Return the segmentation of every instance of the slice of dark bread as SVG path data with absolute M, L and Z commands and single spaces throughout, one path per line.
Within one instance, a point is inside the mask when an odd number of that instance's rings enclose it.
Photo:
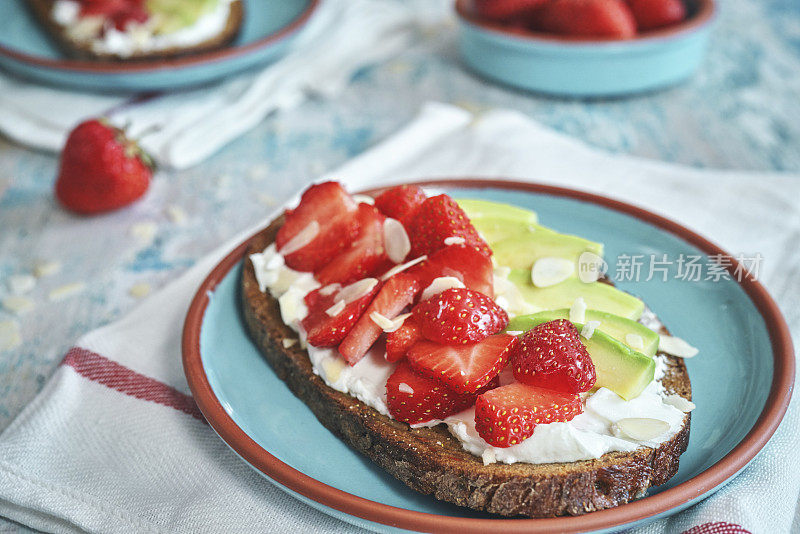
M 642 448 L 630 453 L 612 452 L 594 460 L 547 464 L 483 464 L 481 459 L 464 450 L 443 424 L 433 428 L 411 429 L 408 425 L 385 416 L 354 398 L 330 388 L 313 372 L 308 353 L 297 344 L 285 349 L 282 340 L 297 339 L 297 334 L 282 322 L 277 300 L 259 290 L 252 263 L 246 258 L 241 283 L 241 304 L 244 318 L 251 337 L 280 378 L 285 381 L 294 394 L 306 403 L 321 423 L 350 445 L 367 456 L 395 477 L 417 491 L 462 506 L 506 516 L 548 517 L 563 515 L 576 515 L 617 506 L 643 496 L 649 487 L 665 483 L 677 472 L 680 454 L 686 450 L 689 434 L 690 414 L 686 415 L 683 429 L 656 449 Z M 667 391 L 691 400 L 691 388 L 685 365 L 681 359 L 667 356 L 668 368 L 662 382 Z M 279 218 L 251 240 L 247 255 L 261 252 L 273 241 L 283 219 Z
M 244 8 L 242 0 L 234 0 L 230 6 L 230 12 L 225 26 L 222 32 L 204 41 L 189 47 L 175 47 L 146 52 L 140 51 L 125 57 L 114 54 L 94 52 L 91 47 L 91 43 L 74 40 L 69 36 L 64 27 L 60 26 L 52 17 L 52 10 L 56 0 L 27 0 L 30 9 L 40 23 L 65 54 L 73 58 L 92 61 L 105 62 L 159 60 L 170 59 L 220 49 L 231 43 L 237 36 L 242 26 L 244 17 Z

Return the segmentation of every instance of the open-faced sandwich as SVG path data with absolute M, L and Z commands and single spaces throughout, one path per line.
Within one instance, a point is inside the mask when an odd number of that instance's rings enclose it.
M 691 385 L 681 356 L 693 355 L 688 344 L 672 337 L 641 300 L 612 286 L 599 272 L 589 278 L 579 268 L 602 256 L 603 245 L 541 226 L 534 212 L 509 205 L 477 200 L 455 200 L 444 194 L 429 197 L 417 186 L 396 186 L 375 197 L 348 194 L 336 181 L 310 186 L 297 204 L 252 240 L 242 279 L 242 309 L 249 332 L 273 368 L 325 426 L 411 488 L 455 504 L 502 515 L 538 517 L 586 513 L 627 503 L 674 476 L 689 436 Z
M 217 49 L 232 42 L 243 24 L 243 0 L 26 0 L 39 21 L 67 54 L 80 59 L 103 61 L 163 59 Z

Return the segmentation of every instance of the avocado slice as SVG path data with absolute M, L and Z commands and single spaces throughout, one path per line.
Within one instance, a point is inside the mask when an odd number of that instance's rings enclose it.
M 640 352 L 652 358 L 656 353 L 659 343 L 659 335 L 639 322 L 610 313 L 587 309 L 585 313 L 585 321 L 597 321 L 601 323 L 595 331 L 601 331 L 623 344 L 627 344 L 626 338 L 627 334 L 635 334 L 642 338 L 644 346 Z M 563 309 L 543 311 L 531 315 L 534 319 L 542 319 L 546 322 L 558 319 L 569 319 L 569 309 Z
M 510 230 L 505 238 L 490 244 L 497 263 L 515 269 L 521 269 L 530 270 L 538 259 L 549 257 L 555 257 L 573 260 L 577 263 L 581 254 L 588 251 L 602 257 L 603 253 L 603 245 L 577 236 L 559 233 L 542 225 L 530 225 L 524 232 Z
M 542 288 L 533 287 L 529 270 L 512 269 L 508 278 L 519 290 L 524 300 L 539 309 L 544 310 L 556 310 L 570 307 L 576 298 L 583 297 L 588 309 L 595 310 L 612 314 L 636 321 L 641 317 L 645 306 L 641 300 L 610 285 L 600 282 L 585 283 L 576 278 L 570 278 L 553 286 Z
M 608 388 L 624 399 L 629 400 L 637 397 L 654 378 L 656 360 L 634 350 L 605 333 L 596 329 L 590 339 L 581 336 L 581 341 L 585 346 L 595 367 L 597 379 L 595 386 Z M 552 320 L 539 314 L 514 317 L 509 323 L 507 330 L 526 331 L 540 324 Z M 583 328 L 582 324 L 574 323 L 579 331 Z
M 161 34 L 173 33 L 194 24 L 204 15 L 214 10 L 218 4 L 220 0 L 146 0 L 146 10 L 156 19 L 156 33 Z
M 513 205 L 489 201 L 472 199 L 457 199 L 456 201 L 465 212 L 473 225 L 490 245 L 511 235 L 530 232 L 530 225 L 536 225 L 538 218 L 536 213 Z

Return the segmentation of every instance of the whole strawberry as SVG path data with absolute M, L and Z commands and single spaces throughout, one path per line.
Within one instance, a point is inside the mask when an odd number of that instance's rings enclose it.
M 683 21 L 686 17 L 686 8 L 682 0 L 626 0 L 633 14 L 637 24 L 639 31 L 646 31 L 671 25 Z
M 510 355 L 510 362 L 515 378 L 523 383 L 568 393 L 586 392 L 593 387 L 596 381 L 595 367 L 573 324 L 567 320 L 559 319 L 538 326 L 526 332 Z
M 541 8 L 534 20 L 534 29 L 546 32 L 566 35 L 571 37 L 584 38 L 626 39 L 634 37 L 637 29 L 635 20 L 628 5 L 622 0 L 552 0 Z
M 414 317 L 421 330 L 422 335 L 428 340 L 447 345 L 458 345 L 478 342 L 502 330 L 508 323 L 508 314 L 490 298 L 476 291 L 465 288 L 450 288 L 417 305 L 413 310 Z
M 523 18 L 529 15 L 549 0 L 473 0 L 473 12 L 478 16 L 487 19 L 497 21 L 511 21 L 515 19 Z
M 133 141 L 127 138 L 124 131 L 114 127 L 102 119 L 92 119 L 79 124 L 70 134 L 62 153 L 59 173 L 55 186 L 55 194 L 63 206 L 77 213 L 92 214 L 118 209 L 131 203 L 143 196 L 149 186 L 152 175 L 153 165 L 148 155 Z

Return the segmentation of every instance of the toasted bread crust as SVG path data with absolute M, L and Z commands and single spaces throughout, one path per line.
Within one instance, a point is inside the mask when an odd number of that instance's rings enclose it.
M 563 515 L 576 515 L 617 506 L 643 496 L 649 487 L 665 483 L 676 473 L 680 454 L 687 449 L 690 423 L 689 413 L 681 431 L 656 449 L 643 448 L 630 453 L 612 452 L 594 460 L 547 464 L 492 464 L 485 466 L 480 459 L 465 451 L 444 425 L 415 429 L 383 415 L 352 397 L 328 387 L 320 377 L 314 374 L 307 352 L 297 344 L 285 349 L 281 340 L 297 338 L 297 334 L 282 322 L 277 300 L 259 290 L 252 264 L 246 260 L 243 269 L 241 291 L 242 312 L 250 335 L 275 371 L 297 397 L 304 401 L 323 425 L 410 487 L 420 492 L 458 505 L 505 516 L 549 517 Z M 668 368 L 662 382 L 667 390 L 691 400 L 691 389 L 685 365 L 681 359 L 668 356 Z M 260 252 L 273 241 L 282 221 L 280 217 L 250 242 L 248 254 Z
M 125 57 L 113 54 L 95 52 L 91 48 L 91 44 L 86 42 L 79 42 L 70 38 L 65 31 L 51 16 L 55 0 L 27 0 L 28 5 L 39 22 L 47 31 L 63 52 L 72 58 L 91 61 L 104 62 L 159 60 L 166 60 L 219 49 L 224 47 L 231 43 L 236 37 L 241 28 L 244 16 L 244 9 L 242 0 L 234 0 L 230 6 L 230 12 L 225 27 L 222 32 L 207 40 L 190 47 L 174 47 L 156 51 L 146 52 L 136 52 L 130 56 Z

